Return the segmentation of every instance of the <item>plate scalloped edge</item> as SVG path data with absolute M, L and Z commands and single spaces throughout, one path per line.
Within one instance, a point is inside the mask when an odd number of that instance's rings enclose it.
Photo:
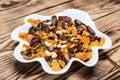
M 60 16 L 60 15 L 64 16 L 68 16 L 72 18 L 73 20 L 76 19 L 80 20 L 83 23 L 91 27 L 95 32 L 97 36 L 103 37 L 105 38 L 105 42 L 103 46 L 99 47 L 99 46 L 92 47 L 92 57 L 88 62 L 84 62 L 79 59 L 75 58 L 71 58 L 70 60 L 64 68 L 59 71 L 55 71 L 51 70 L 51 69 L 47 63 L 44 58 L 37 58 L 30 60 L 26 60 L 22 57 L 21 53 L 20 53 L 22 49 L 22 45 L 23 43 L 28 44 L 30 43 L 27 42 L 22 40 L 18 37 L 18 33 L 21 32 L 28 32 L 28 31 L 31 26 L 31 24 L 27 22 L 27 20 L 28 18 L 39 19 L 43 20 L 50 19 L 52 15 L 51 15 L 49 16 L 44 16 L 36 14 L 32 14 L 25 17 L 24 22 L 24 24 L 23 25 L 18 27 L 12 31 L 11 35 L 11 39 L 16 40 L 14 41 L 18 41 L 20 42 L 15 49 L 13 55 L 14 53 L 14 57 L 19 61 L 25 63 L 36 61 L 40 62 L 42 67 L 45 72 L 52 74 L 61 74 L 67 71 L 70 67 L 73 61 L 77 61 L 81 63 L 86 66 L 90 67 L 95 65 L 98 61 L 98 49 L 107 49 L 111 47 L 112 45 L 111 39 L 106 35 L 97 30 L 97 29 L 94 23 L 90 17 L 89 14 L 81 10 L 73 9 L 66 9 L 68 10 L 63 10 L 65 11 L 61 12 L 54 14 L 53 15 Z

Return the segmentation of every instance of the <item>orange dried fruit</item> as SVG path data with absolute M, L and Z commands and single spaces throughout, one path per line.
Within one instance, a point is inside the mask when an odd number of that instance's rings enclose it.
M 25 49 L 28 50 L 32 48 L 28 45 L 24 44 L 23 44 L 23 47 L 27 48 Z
M 38 52 L 38 53 L 40 56 L 41 57 L 46 57 L 46 53 L 41 51 L 42 52 Z

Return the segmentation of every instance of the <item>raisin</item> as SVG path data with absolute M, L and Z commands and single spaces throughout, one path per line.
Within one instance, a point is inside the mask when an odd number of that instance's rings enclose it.
M 70 36 L 66 36 L 66 39 L 69 43 L 71 41 L 71 37 Z
M 71 59 L 74 55 L 70 53 L 69 56 Z
M 33 53 L 32 52 L 31 50 L 27 50 L 27 51 L 26 55 L 29 56 Z
M 58 21 L 56 16 L 54 14 L 51 18 L 51 25 L 53 26 L 57 26 Z
M 42 29 L 42 24 L 40 22 L 40 25 L 39 23 L 35 29 L 37 31 Z
M 59 38 L 62 40 L 66 40 L 66 36 L 62 35 L 59 35 Z
M 67 16 L 60 16 L 58 17 L 59 21 L 71 22 L 71 18 Z
M 77 30 L 77 34 L 81 35 L 83 31 L 84 30 Z
M 47 20 L 49 19 L 45 20 L 42 22 L 47 22 L 47 23 L 51 21 L 52 20 Z
M 48 39 L 54 40 L 56 38 L 52 37 L 48 37 Z
M 66 29 L 66 25 L 65 22 L 62 22 L 61 24 L 63 29 Z
M 41 39 L 40 36 L 37 35 L 33 37 L 30 43 L 30 46 L 34 46 L 35 44 L 39 43 Z
M 67 60 L 62 56 L 59 56 L 58 54 L 57 59 L 59 59 L 65 62 L 65 64 L 67 64 Z
M 88 26 L 87 25 L 87 30 L 91 35 L 95 35 L 95 32 Z
M 35 28 L 33 27 L 32 26 L 29 30 L 28 34 L 32 34 L 33 35 L 35 31 Z
M 48 63 L 49 60 L 50 62 L 51 56 L 46 56 L 45 59 Z
M 78 26 L 82 23 L 77 19 L 75 19 L 74 22 L 76 25 L 77 26 Z

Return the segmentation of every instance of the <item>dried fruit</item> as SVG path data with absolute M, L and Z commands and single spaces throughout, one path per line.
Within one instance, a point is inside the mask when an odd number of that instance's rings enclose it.
M 65 62 L 61 60 L 58 60 L 59 65 L 63 68 L 65 66 Z
M 78 26 L 82 23 L 77 19 L 75 19 L 74 22 L 76 25 L 77 26 Z
M 58 22 L 57 18 L 54 14 L 51 19 L 51 25 L 53 26 L 57 26 L 57 22 Z
M 88 26 L 87 25 L 87 30 L 91 35 L 95 35 L 95 32 Z
M 44 21 L 32 19 L 33 18 L 28 19 L 28 22 L 31 23 L 32 27 L 31 26 L 27 34 L 27 32 L 23 32 L 19 33 L 19 37 L 24 40 L 30 43 L 30 46 L 25 44 L 23 44 L 23 50 L 21 51 L 21 55 L 22 53 L 24 59 L 28 59 L 29 60 L 31 59 L 43 57 L 47 62 L 51 69 L 55 71 L 59 71 L 59 70 L 63 69 L 70 59 L 73 57 L 77 58 L 83 61 L 86 61 L 91 59 L 92 55 L 92 51 L 91 47 L 98 46 L 102 46 L 105 42 L 105 38 L 100 37 L 96 35 L 95 34 L 91 27 L 87 26 L 83 23 L 77 19 L 76 18 L 73 22 L 72 19 L 70 17 L 66 16 L 59 16 L 57 20 L 57 16 L 53 15 L 51 18 L 51 20 L 44 20 Z
M 33 37 L 30 43 L 30 46 L 32 46 L 36 44 L 37 43 L 39 43 L 41 38 L 39 37 L 41 36 L 36 35 L 38 36 Z

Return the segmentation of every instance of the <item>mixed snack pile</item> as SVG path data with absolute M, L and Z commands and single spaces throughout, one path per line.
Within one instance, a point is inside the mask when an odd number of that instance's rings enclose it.
M 102 37 L 100 37 L 96 36 L 95 32 L 88 26 L 87 26 L 81 22 L 77 19 L 73 20 L 69 17 L 67 16 L 60 16 L 56 17 L 54 14 L 51 18 L 51 20 L 47 20 L 43 21 L 35 19 L 29 18 L 28 21 L 32 25 L 29 30 L 28 32 L 21 32 L 19 33 L 19 37 L 23 40 L 29 42 L 29 45 L 23 44 L 23 49 L 21 52 L 23 58 L 29 60 L 35 58 L 39 58 L 41 57 L 45 59 L 53 71 L 58 71 L 65 67 L 65 66 L 69 61 L 72 57 L 77 58 L 83 61 L 88 61 L 92 56 L 92 52 L 91 47 L 96 46 L 101 46 L 105 43 L 105 39 Z

